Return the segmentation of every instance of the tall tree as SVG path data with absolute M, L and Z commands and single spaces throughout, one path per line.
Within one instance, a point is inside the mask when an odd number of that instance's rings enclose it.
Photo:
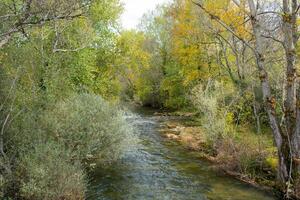
M 298 27 L 297 22 L 299 7 L 299 2 L 296 0 L 283 0 L 281 4 L 282 8 L 282 13 L 279 12 L 279 5 L 276 1 L 268 8 L 260 1 L 249 0 L 245 1 L 237 1 L 233 0 L 228 2 L 230 6 L 234 6 L 241 10 L 247 17 L 243 23 L 243 25 L 250 22 L 251 27 L 250 33 L 254 39 L 253 43 L 240 35 L 236 28 L 226 21 L 218 12 L 202 3 L 194 2 L 215 21 L 227 31 L 246 45 L 251 49 L 255 57 L 258 72 L 261 83 L 261 88 L 265 105 L 268 115 L 269 123 L 273 133 L 275 144 L 277 148 L 279 165 L 278 170 L 278 175 L 281 185 L 286 191 L 286 198 L 290 198 L 290 192 L 294 183 L 298 180 L 299 170 L 300 123 L 299 94 L 296 94 L 296 87 L 300 88 L 297 83 L 296 64 L 297 57 L 296 54 L 296 48 L 298 40 Z M 285 87 L 282 93 L 284 97 L 283 114 L 283 123 L 279 122 L 281 115 L 278 111 L 277 104 L 277 100 L 272 92 L 269 77 L 269 73 L 267 65 L 268 54 L 266 48 L 266 43 L 269 39 L 273 41 L 278 42 L 283 45 L 283 50 L 285 53 Z M 268 26 L 265 22 L 267 15 L 277 16 L 281 18 L 281 33 L 275 36 L 268 31 Z

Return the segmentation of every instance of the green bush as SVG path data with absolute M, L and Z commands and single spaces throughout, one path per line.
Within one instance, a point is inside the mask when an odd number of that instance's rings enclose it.
M 18 169 L 20 181 L 20 196 L 25 199 L 47 200 L 60 199 L 77 200 L 84 199 L 86 188 L 86 182 L 85 173 L 79 161 L 70 162 L 70 152 L 63 147 L 53 142 L 49 142 L 45 144 L 39 144 L 32 150 L 21 156 L 21 160 Z
M 12 123 L 7 131 L 7 139 L 8 143 L 7 150 L 9 157 L 14 157 L 13 164 L 13 177 L 4 177 L 0 176 L 0 185 L 3 189 L 4 193 L 0 189 L 0 196 L 16 198 L 20 196 L 23 199 L 41 199 L 45 200 L 60 199 L 73 200 L 84 199 L 85 191 L 87 186 L 86 175 L 86 170 L 90 170 L 98 164 L 107 166 L 118 159 L 122 157 L 123 153 L 133 147 L 137 139 L 134 134 L 133 128 L 126 119 L 125 113 L 112 106 L 100 97 L 92 94 L 79 94 L 71 97 L 62 102 L 58 103 L 52 108 L 26 110 L 26 112 L 21 112 Z
M 47 113 L 43 118 L 45 123 L 48 128 L 47 133 L 54 139 L 67 146 L 72 152 L 72 158 L 84 161 L 91 161 L 96 162 L 99 164 L 108 164 L 118 159 L 122 156 L 124 151 L 128 150 L 135 143 L 136 139 L 133 133 L 133 130 L 126 120 L 123 112 L 116 109 L 111 106 L 100 97 L 96 95 L 88 94 L 81 94 L 72 97 L 65 101 L 60 103 L 51 111 Z
M 209 142 L 213 143 L 220 138 L 224 137 L 229 134 L 234 134 L 232 123 L 232 118 L 231 114 L 228 109 L 228 106 L 226 102 L 226 97 L 232 96 L 232 89 L 229 87 L 225 88 L 224 84 L 219 82 L 211 81 L 205 86 L 200 84 L 192 90 L 192 101 L 197 110 L 201 113 L 202 116 L 201 119 L 203 126 L 207 134 Z
M 250 178 L 269 176 L 275 176 L 275 171 L 268 162 L 271 158 L 273 163 L 273 159 L 276 158 L 276 153 L 275 155 L 273 149 L 272 140 L 267 136 L 259 136 L 251 132 L 240 132 L 238 137 L 231 137 L 229 136 L 220 140 L 219 140 L 217 148 L 217 156 L 218 160 L 226 170 L 237 172 L 249 177 Z
M 273 158 L 273 152 L 268 150 L 273 147 L 271 138 L 267 135 L 258 135 L 251 131 L 251 127 L 245 126 L 245 123 L 244 119 L 249 118 L 250 114 L 245 112 L 246 117 L 242 120 L 243 124 L 236 123 L 235 116 L 235 112 L 239 105 L 242 104 L 244 99 L 239 99 L 233 98 L 236 94 L 229 84 L 227 86 L 219 82 L 211 81 L 206 86 L 200 85 L 194 88 L 192 99 L 195 106 L 201 114 L 202 127 L 204 128 L 208 144 L 214 153 L 215 158 L 222 166 L 226 170 L 240 173 L 254 178 L 257 174 L 266 176 L 265 171 L 272 171 L 272 170 L 267 162 L 268 158 Z M 251 112 L 250 110 L 243 109 L 244 111 Z

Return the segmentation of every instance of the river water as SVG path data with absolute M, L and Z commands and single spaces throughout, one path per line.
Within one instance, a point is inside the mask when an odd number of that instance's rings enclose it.
M 270 200 L 275 199 L 271 194 L 250 186 L 230 177 L 222 175 L 213 170 L 209 162 L 199 159 L 197 153 L 188 151 L 176 143 L 168 140 L 161 136 L 159 132 L 160 124 L 165 120 L 170 120 L 162 117 L 156 117 L 147 112 L 144 112 L 131 119 L 139 131 L 140 143 L 136 149 L 128 152 L 122 160 L 111 167 L 107 169 L 97 169 L 94 173 L 91 181 L 87 199 L 90 200 Z

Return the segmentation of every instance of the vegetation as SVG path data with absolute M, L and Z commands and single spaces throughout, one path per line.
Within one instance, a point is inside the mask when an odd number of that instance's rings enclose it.
M 112 78 L 116 72 L 112 66 L 117 62 L 115 58 L 117 39 L 115 31 L 118 27 L 117 20 L 122 9 L 120 1 L 74 1 L 1 1 L 0 6 L 1 20 L 0 37 L 1 41 L 0 58 L 1 94 L 0 109 L 1 113 L 0 158 L 0 199 L 84 199 L 88 183 L 87 172 L 97 165 L 110 165 L 123 155 L 136 141 L 132 128 L 122 111 L 113 105 L 118 97 L 119 90 Z M 112 101 L 107 102 L 104 98 Z
M 283 1 L 235 0 L 205 0 L 201 1 L 177 0 L 161 6 L 144 16 L 137 30 L 123 30 L 118 21 L 123 9 L 119 0 L 44 0 L 0 0 L 0 192 L 0 198 L 9 199 L 85 199 L 88 171 L 99 165 L 109 166 L 121 157 L 137 140 L 132 127 L 118 105 L 123 101 L 173 111 L 191 111 L 196 113 L 208 144 L 206 148 L 230 170 L 253 178 L 257 177 L 276 182 L 277 189 L 281 191 L 284 198 L 300 198 L 299 170 L 300 160 L 300 123 L 298 67 L 299 11 L 300 4 L 298 0 Z

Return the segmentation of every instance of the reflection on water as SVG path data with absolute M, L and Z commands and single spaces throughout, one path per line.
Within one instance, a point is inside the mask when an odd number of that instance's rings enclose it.
M 161 118 L 154 117 L 150 115 L 143 114 L 143 117 L 135 117 L 132 119 L 139 130 L 141 141 L 137 149 L 127 153 L 123 160 L 108 169 L 97 169 L 93 175 L 93 179 L 91 181 L 87 199 L 92 200 L 189 200 L 268 200 L 275 199 L 273 196 L 236 180 L 232 178 L 219 175 L 212 170 L 208 162 L 198 159 L 196 154 L 185 150 L 174 142 L 168 141 L 161 137 L 158 130 Z

